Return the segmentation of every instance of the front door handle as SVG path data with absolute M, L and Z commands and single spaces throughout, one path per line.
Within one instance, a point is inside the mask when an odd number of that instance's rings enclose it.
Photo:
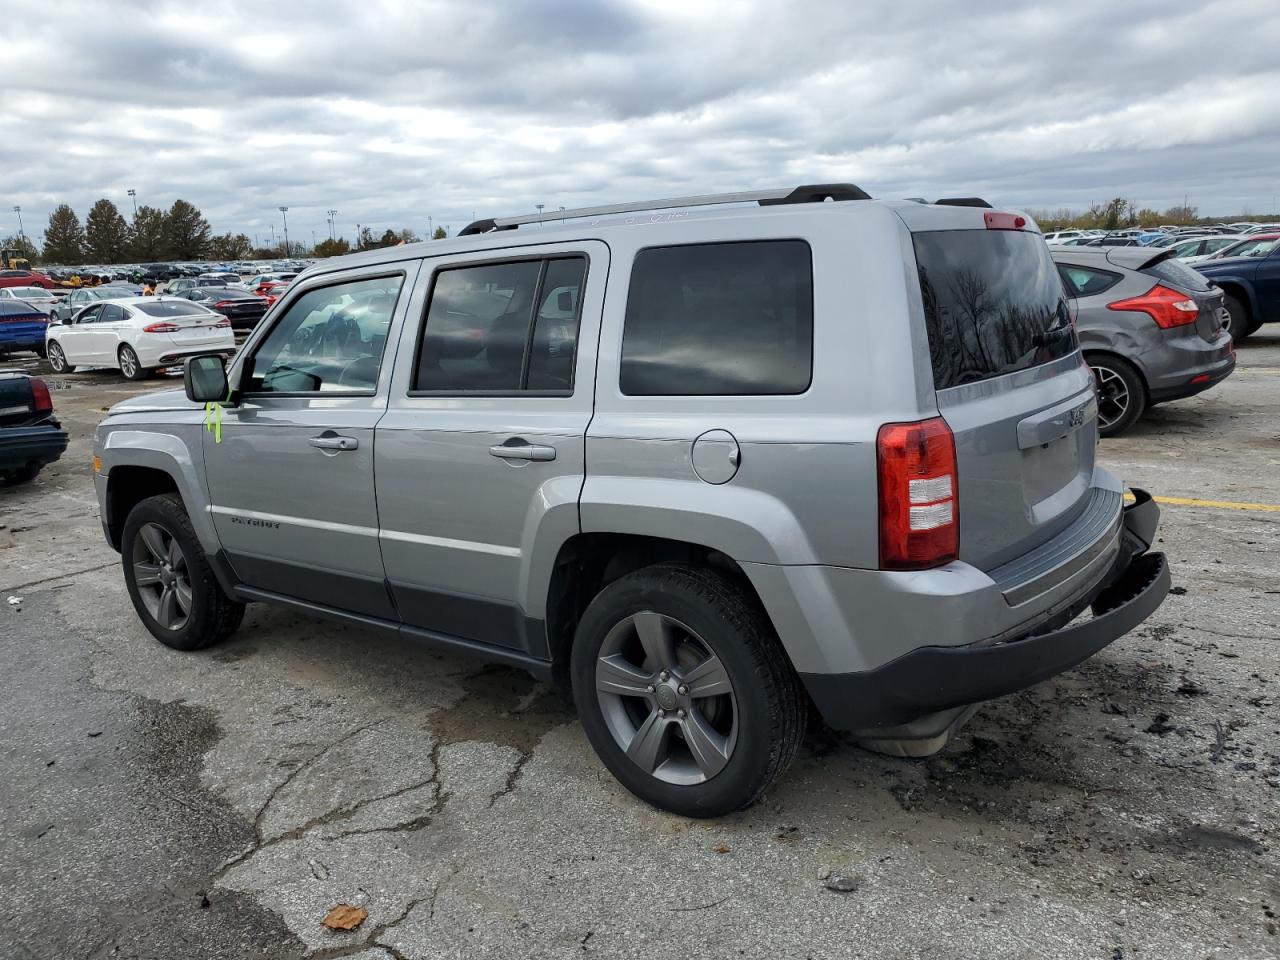
M 493 456 L 501 459 L 512 460 L 521 460 L 543 462 L 553 461 L 556 457 L 556 449 L 550 446 L 529 444 L 521 442 L 490 446 L 489 453 Z
M 350 451 L 358 448 L 358 439 L 353 437 L 330 435 L 322 435 L 310 438 L 309 442 L 312 446 L 326 450 L 345 451 Z

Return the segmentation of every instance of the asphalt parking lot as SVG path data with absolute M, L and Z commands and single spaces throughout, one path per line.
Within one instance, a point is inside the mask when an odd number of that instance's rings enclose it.
M 1130 483 L 1164 498 L 1160 545 L 1171 557 L 1176 591 L 1146 625 L 1076 669 L 1021 694 L 985 706 L 943 753 L 924 761 L 887 759 L 816 729 L 792 771 L 753 809 L 718 821 L 688 821 L 634 801 L 597 762 L 564 698 L 516 671 L 448 657 L 280 610 L 254 606 L 232 642 L 200 654 L 179 654 L 155 643 L 133 615 L 114 555 L 101 536 L 89 469 L 91 430 L 110 403 L 177 380 L 132 384 L 107 371 L 51 377 L 56 407 L 73 438 L 67 453 L 32 484 L 0 492 L 0 721 L 7 736 L 0 757 L 0 958 L 574 957 L 1161 958 L 1273 958 L 1280 955 L 1280 446 L 1280 329 L 1266 328 L 1240 349 L 1237 373 L 1202 397 L 1156 408 L 1130 435 L 1102 443 L 1100 458 Z M 369 917 L 352 933 L 330 932 L 320 920 L 338 902 L 365 907 Z

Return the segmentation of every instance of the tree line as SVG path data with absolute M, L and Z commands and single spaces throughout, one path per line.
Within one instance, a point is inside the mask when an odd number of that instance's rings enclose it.
M 1213 217 L 1199 217 L 1197 207 L 1189 205 L 1178 205 L 1162 211 L 1139 206 L 1136 201 L 1117 197 L 1105 204 L 1094 204 L 1083 213 L 1065 209 L 1055 211 L 1041 210 L 1029 210 L 1043 231 L 1049 232 L 1067 229 L 1098 229 L 1113 230 L 1136 227 L 1153 228 L 1166 225 L 1183 226 L 1201 226 L 1252 219 L 1247 212 L 1239 216 Z
M 42 250 L 26 237 L 7 238 L 4 247 L 20 249 L 29 260 L 53 264 L 74 265 L 88 262 L 106 264 L 180 260 L 229 260 L 274 259 L 302 252 L 302 245 L 258 247 L 243 232 L 215 235 L 199 209 L 187 201 L 178 198 L 168 210 L 142 205 L 129 223 L 111 200 L 104 198 L 93 204 L 83 223 L 69 204 L 60 204 L 50 215 Z M 370 227 L 362 227 L 354 245 L 342 237 L 321 241 L 310 254 L 325 257 L 419 241 L 412 229 L 388 230 L 377 236 Z M 447 231 L 437 227 L 432 238 L 443 239 Z

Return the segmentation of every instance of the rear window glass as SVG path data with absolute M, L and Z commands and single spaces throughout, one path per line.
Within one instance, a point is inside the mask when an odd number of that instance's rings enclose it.
M 807 243 L 799 240 L 689 245 L 647 249 L 637 253 L 632 272 L 622 344 L 620 387 L 626 395 L 773 395 L 802 393 L 807 390 L 812 376 L 813 293 L 811 251 Z
M 0 300 L 0 315 L 34 315 L 38 314 L 43 317 L 43 314 L 30 305 L 24 302 L 9 300 Z
M 1040 234 L 1005 230 L 923 231 L 913 235 L 936 390 L 988 379 L 1042 364 L 1068 355 L 1078 348 L 1062 281 Z
M 152 317 L 190 316 L 194 314 L 211 313 L 205 306 L 189 301 L 158 301 L 134 304 L 132 309 Z
M 1204 292 L 1210 289 L 1208 282 L 1204 276 L 1178 259 L 1171 257 L 1159 261 L 1144 268 L 1143 272 L 1172 284 L 1186 291 Z

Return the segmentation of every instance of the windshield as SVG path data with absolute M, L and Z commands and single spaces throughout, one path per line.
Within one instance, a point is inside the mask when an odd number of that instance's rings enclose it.
M 1039 233 L 1007 230 L 924 231 L 913 235 L 936 390 L 1004 375 L 1069 355 L 1078 347 L 1060 275 Z
M 1270 255 L 1280 243 L 1280 238 L 1271 238 L 1269 239 L 1256 239 L 1241 241 L 1234 245 L 1226 248 L 1220 252 L 1220 257 L 1264 257 Z

